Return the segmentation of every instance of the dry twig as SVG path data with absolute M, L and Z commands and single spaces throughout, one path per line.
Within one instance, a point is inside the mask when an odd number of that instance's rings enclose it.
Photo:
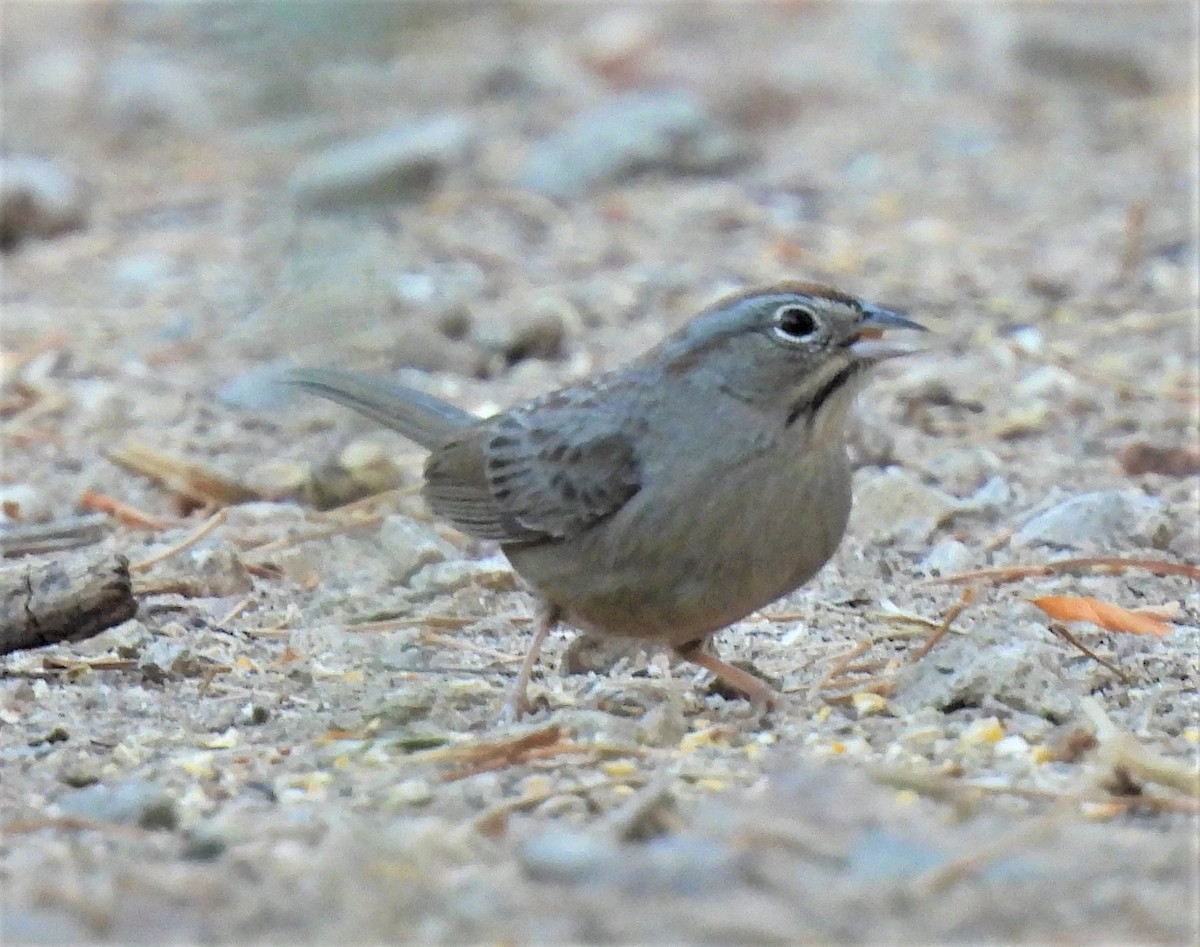
M 977 587 L 968 587 L 963 593 L 958 603 L 951 607 L 942 621 L 925 642 L 910 659 L 910 663 L 914 663 L 920 660 L 930 652 L 942 639 L 949 631 L 952 624 L 965 610 L 977 600 L 979 591 Z
M 324 539 L 356 530 L 377 526 L 384 520 L 383 514 L 372 514 L 340 522 L 304 533 L 267 542 L 247 549 L 246 554 L 253 554 L 261 560 L 264 557 L 311 541 Z
M 0 556 L 13 557 L 62 551 L 99 542 L 109 533 L 107 515 L 95 513 L 81 516 L 74 516 L 46 523 L 17 523 L 0 525 Z
M 227 510 L 221 509 L 181 541 L 141 561 L 130 566 L 130 571 L 134 573 L 149 571 L 152 567 L 169 558 L 193 546 L 211 533 L 224 522 L 227 517 Z
M 1108 557 L 1082 557 L 1054 561 L 1036 565 L 989 568 L 922 580 L 917 586 L 948 585 L 960 585 L 979 581 L 1003 584 L 1029 578 L 1042 577 L 1064 572 L 1104 569 L 1116 572 L 1132 569 L 1141 569 L 1157 575 L 1180 576 L 1200 581 L 1200 567 L 1187 564 L 1154 559 Z
M 1053 634 L 1076 648 L 1091 659 L 1112 672 L 1126 685 L 1132 683 L 1126 674 L 1117 666 L 1111 662 L 1101 657 L 1086 646 L 1062 624 L 1057 622 L 1051 622 L 1048 627 Z

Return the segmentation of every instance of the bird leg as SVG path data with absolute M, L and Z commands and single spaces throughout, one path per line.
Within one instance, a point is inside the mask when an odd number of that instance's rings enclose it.
M 769 685 L 752 674 L 725 661 L 715 654 L 706 649 L 706 639 L 701 639 L 676 648 L 677 655 L 687 661 L 709 671 L 721 680 L 746 696 L 757 710 L 767 710 L 774 706 L 777 695 Z
M 502 709 L 500 718 L 502 722 L 514 722 L 532 709 L 529 703 L 526 692 L 533 668 L 537 661 L 543 644 L 551 629 L 558 623 L 561 613 L 556 606 L 546 605 L 542 612 L 533 638 L 527 650 L 515 683 Z

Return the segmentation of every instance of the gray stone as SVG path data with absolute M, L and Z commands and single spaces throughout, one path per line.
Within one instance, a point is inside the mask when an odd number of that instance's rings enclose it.
M 139 826 L 146 829 L 174 830 L 179 820 L 174 798 L 162 787 L 144 780 L 132 779 L 114 786 L 95 785 L 64 796 L 59 802 L 59 807 L 64 815 L 97 821 Z
M 1073 713 L 1073 700 L 1066 688 L 1061 666 L 1066 657 L 1048 641 L 1039 638 L 1044 632 L 1036 628 L 1023 635 L 1019 628 L 1003 628 L 942 640 L 931 653 L 902 671 L 892 702 L 911 714 L 929 706 L 947 712 L 999 702 L 1013 709 L 1057 722 L 1068 718 Z
M 386 555 L 391 580 L 403 585 L 422 567 L 430 564 L 443 562 L 459 555 L 454 546 L 444 540 L 431 528 L 408 517 L 400 515 L 390 515 L 385 519 L 378 532 L 378 539 Z
M 563 828 L 554 828 L 543 831 L 524 840 L 518 850 L 518 860 L 525 874 L 534 881 L 579 883 L 596 880 L 609 875 L 621 857 L 618 847 L 613 843 L 591 835 Z
M 86 209 L 83 188 L 78 179 L 54 161 L 31 155 L 9 155 L 0 157 L 0 249 L 9 248 L 29 237 L 50 237 L 82 225 Z
M 1082 494 L 1059 503 L 1029 519 L 1012 538 L 1012 546 L 1019 547 L 1042 545 L 1073 548 L 1092 546 L 1108 549 L 1151 546 L 1157 548 L 1165 546 L 1167 521 L 1163 501 L 1135 490 L 1130 489 Z
M 506 360 L 511 364 L 528 358 L 557 359 L 563 356 L 566 337 L 566 321 L 562 309 L 551 306 L 544 306 L 534 309 L 511 322 L 511 331 L 502 348 Z
M 726 169 L 744 158 L 746 153 L 737 141 L 719 127 L 703 104 L 683 93 L 656 92 L 617 99 L 583 113 L 533 148 L 518 179 L 521 186 L 549 196 L 564 197 L 582 193 L 600 184 L 618 181 L 642 171 L 661 170 L 689 173 L 710 173 Z
M 449 167 L 466 157 L 474 136 L 472 126 L 463 117 L 448 115 L 400 126 L 387 131 L 335 146 L 311 157 L 294 170 L 289 186 L 298 205 L 319 210 L 337 210 L 368 204 L 416 198 L 432 190 Z
M 913 474 L 902 468 L 890 467 L 882 470 L 864 469 L 855 476 L 855 497 L 850 530 L 875 542 L 892 542 L 915 545 L 924 544 L 934 531 L 962 509 L 962 502 L 955 497 L 923 483 Z
M 205 823 L 199 823 L 186 831 L 184 840 L 183 857 L 195 861 L 211 861 L 222 855 L 228 846 L 228 841 L 215 826 Z

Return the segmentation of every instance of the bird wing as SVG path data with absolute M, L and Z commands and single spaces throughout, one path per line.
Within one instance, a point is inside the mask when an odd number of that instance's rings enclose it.
M 579 412 L 562 412 L 544 404 L 531 409 L 511 411 L 434 451 L 426 464 L 426 496 L 433 510 L 472 536 L 506 543 L 536 542 L 570 537 L 618 511 L 641 488 L 640 465 L 633 444 L 614 424 L 598 424 L 593 416 L 581 421 Z

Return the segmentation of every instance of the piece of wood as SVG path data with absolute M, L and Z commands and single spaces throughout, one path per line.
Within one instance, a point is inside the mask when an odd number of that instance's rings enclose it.
M 93 553 L 60 558 L 54 561 L 29 562 L 0 571 L 0 654 L 40 647 L 62 641 L 76 641 L 88 638 L 135 616 L 138 607 L 132 592 L 128 562 L 125 557 L 109 553 L 98 555 Z
M 73 516 L 47 523 L 27 523 L 17 522 L 0 524 L 0 557 L 16 557 L 60 551 L 101 542 L 108 534 L 110 521 L 106 515 L 91 514 L 82 516 Z

